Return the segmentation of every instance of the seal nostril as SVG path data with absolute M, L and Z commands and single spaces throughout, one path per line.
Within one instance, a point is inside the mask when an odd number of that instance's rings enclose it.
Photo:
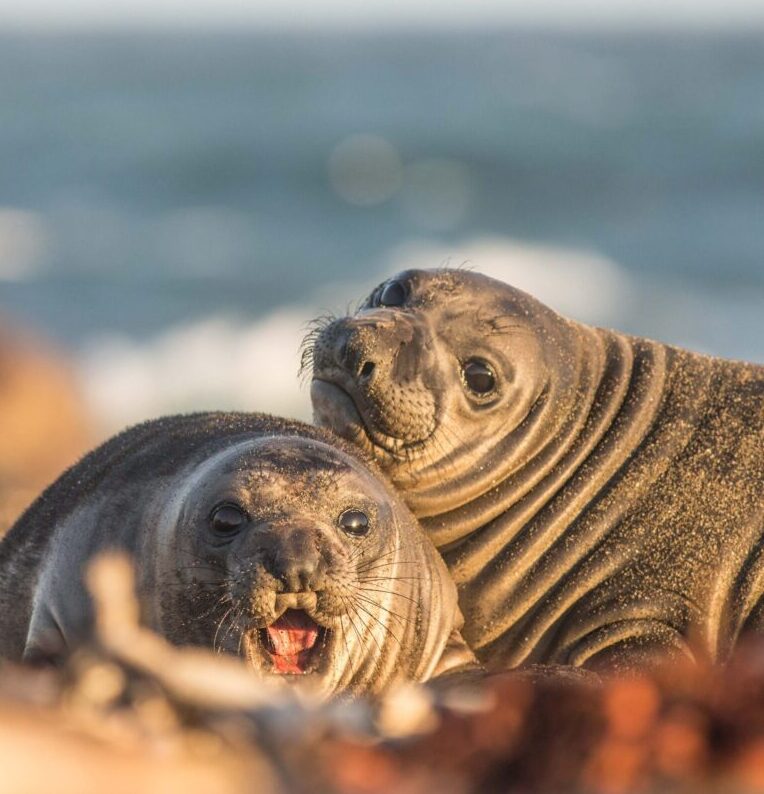
M 375 369 L 375 364 L 370 361 L 366 361 L 363 365 L 360 371 L 360 376 L 368 379 L 373 373 Z

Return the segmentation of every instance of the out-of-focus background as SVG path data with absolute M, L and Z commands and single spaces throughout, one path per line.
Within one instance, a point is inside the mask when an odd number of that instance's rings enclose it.
M 463 264 L 514 283 L 573 317 L 718 354 L 764 361 L 764 2 L 756 0 L 566 2 L 555 0 L 460 3 L 411 0 L 406 4 L 290 1 L 279 4 L 230 0 L 112 0 L 5 0 L 0 11 L 0 399 L 28 413 L 25 421 L 0 405 L 1 459 L 23 456 L 48 479 L 61 467 L 55 444 L 77 450 L 127 424 L 162 413 L 200 408 L 245 408 L 309 417 L 308 389 L 299 389 L 297 348 L 307 320 L 322 310 L 343 311 L 388 274 L 403 267 Z

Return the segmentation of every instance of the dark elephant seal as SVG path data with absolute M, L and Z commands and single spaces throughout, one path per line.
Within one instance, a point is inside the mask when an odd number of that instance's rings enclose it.
M 411 270 L 377 287 L 356 315 L 319 323 L 306 340 L 305 365 L 313 367 L 314 419 L 371 451 L 443 554 L 459 588 L 466 640 L 489 668 L 551 662 L 605 669 L 677 654 L 714 661 L 723 659 L 741 632 L 764 627 L 764 367 L 709 357 L 567 320 L 520 291 L 474 272 Z
M 263 415 L 209 413 L 160 419 L 129 429 L 92 452 L 45 491 L 13 527 L 0 546 L 0 656 L 31 659 L 63 656 L 89 635 L 94 616 L 81 578 L 87 562 L 102 549 L 125 549 L 135 560 L 144 623 L 177 644 L 203 646 L 241 655 L 259 672 L 297 680 L 297 673 L 325 695 L 341 692 L 378 692 L 401 680 L 421 681 L 465 665 L 474 659 L 460 638 L 456 590 L 437 552 L 393 489 L 350 446 L 323 430 Z

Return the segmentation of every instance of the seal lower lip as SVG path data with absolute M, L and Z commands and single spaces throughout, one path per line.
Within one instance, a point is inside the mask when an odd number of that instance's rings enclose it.
M 401 456 L 407 447 L 412 449 L 414 445 L 406 444 L 400 440 L 385 436 L 369 425 L 350 391 L 336 381 L 314 376 L 311 389 L 315 415 L 321 417 L 321 404 L 330 406 L 326 412 L 332 418 L 327 423 L 335 432 L 362 446 L 369 445 L 370 452 L 377 448 L 392 456 Z M 330 389 L 330 399 L 326 394 L 326 389 Z
M 258 631 L 262 647 L 273 664 L 273 672 L 283 675 L 301 675 L 312 671 L 315 667 L 327 630 L 319 625 L 304 611 L 290 609 L 285 612 L 272 624 Z

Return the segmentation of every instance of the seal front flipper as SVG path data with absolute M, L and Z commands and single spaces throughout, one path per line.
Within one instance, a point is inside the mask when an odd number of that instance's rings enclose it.
M 432 679 L 458 674 L 467 673 L 471 674 L 480 672 L 484 669 L 462 636 L 460 630 L 455 628 L 451 633 L 441 656 L 432 674 Z

